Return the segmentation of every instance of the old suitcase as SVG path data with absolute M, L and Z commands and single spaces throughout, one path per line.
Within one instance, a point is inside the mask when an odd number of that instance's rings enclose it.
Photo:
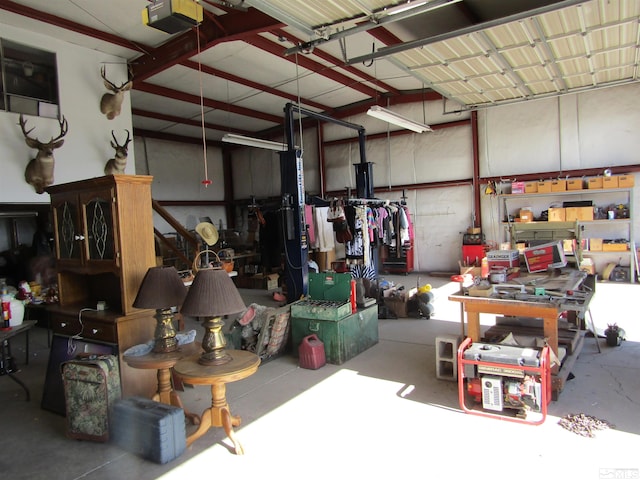
M 131 397 L 118 401 L 114 406 L 111 424 L 111 438 L 114 443 L 124 449 L 160 464 L 166 463 L 180 456 L 186 448 L 186 434 L 184 410 L 180 408 L 140 397 Z
M 292 316 L 291 322 L 292 326 L 292 342 L 295 354 L 303 338 L 314 333 L 324 343 L 326 362 L 333 364 L 341 364 L 378 343 L 379 338 L 378 331 L 378 309 L 377 304 L 367 308 L 360 309 L 355 313 L 338 320 L 329 320 L 302 318 Z
M 113 405 L 121 396 L 121 389 L 118 359 L 115 355 L 91 355 L 64 362 L 61 366 L 65 397 L 67 428 L 66 435 L 71 438 L 99 441 L 109 441 L 109 418 Z

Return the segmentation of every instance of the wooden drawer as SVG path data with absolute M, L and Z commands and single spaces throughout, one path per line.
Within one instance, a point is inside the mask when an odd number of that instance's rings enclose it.
M 52 331 L 56 333 L 69 336 L 73 336 L 81 334 L 82 329 L 81 325 L 77 318 L 64 316 L 52 315 L 50 321 Z
M 83 338 L 101 341 L 109 343 L 117 343 L 117 328 L 116 324 L 112 324 L 83 319 L 82 323 L 75 317 L 60 315 L 52 315 L 51 320 L 51 328 L 54 333 L 70 336 L 79 336 Z
M 97 340 L 110 343 L 117 343 L 117 329 L 116 325 L 99 322 L 89 321 L 83 321 L 82 338 Z

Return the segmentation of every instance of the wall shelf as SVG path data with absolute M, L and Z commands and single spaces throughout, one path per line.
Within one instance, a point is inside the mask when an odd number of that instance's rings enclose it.
M 629 268 L 629 282 L 635 282 L 638 271 L 638 261 L 635 248 L 635 240 L 633 228 L 633 188 L 619 188 L 615 189 L 592 189 L 557 192 L 521 194 L 500 194 L 499 211 L 500 224 L 503 228 L 503 241 L 510 242 L 513 248 L 520 241 L 554 241 L 560 239 L 575 239 L 576 243 L 575 255 L 578 265 L 585 258 L 592 258 L 597 272 L 603 272 L 607 266 L 613 263 Z M 516 212 L 524 208 L 531 208 L 534 218 L 540 218 L 542 212 L 552 207 L 563 207 L 565 201 L 579 201 L 582 200 L 591 200 L 594 207 L 606 208 L 611 205 L 623 204 L 628 206 L 628 218 L 581 220 L 566 222 L 545 221 L 523 222 L 508 221 L 516 216 Z M 586 249 L 585 245 L 590 239 L 623 240 L 628 243 L 628 249 L 621 251 L 597 251 Z

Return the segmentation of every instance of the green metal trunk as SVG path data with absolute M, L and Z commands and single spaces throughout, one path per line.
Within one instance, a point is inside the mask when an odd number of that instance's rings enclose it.
M 352 358 L 365 350 L 378 343 L 378 309 L 377 304 L 367 308 L 360 309 L 355 313 L 338 320 L 329 320 L 292 317 L 292 339 L 294 355 L 297 355 L 297 350 L 303 338 L 314 333 L 324 344 L 326 362 L 339 365 Z

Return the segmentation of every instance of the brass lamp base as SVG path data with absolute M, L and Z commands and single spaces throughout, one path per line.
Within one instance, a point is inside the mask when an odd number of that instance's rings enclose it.
M 225 350 L 226 342 L 222 330 L 224 323 L 220 317 L 213 317 L 207 319 L 204 323 L 205 333 L 202 342 L 202 348 L 205 352 L 199 358 L 198 363 L 205 365 L 221 365 L 230 362 L 232 358 Z
M 173 322 L 174 315 L 171 309 L 167 308 L 168 309 L 158 309 L 155 316 L 157 324 L 155 329 L 155 333 L 154 337 L 155 343 L 153 350 L 156 353 L 169 353 L 178 350 L 178 345 L 175 337 L 176 333 Z
M 206 353 L 203 353 L 198 360 L 198 363 L 204 365 L 222 365 L 227 363 L 231 361 L 232 357 L 227 353 L 223 350 Z

